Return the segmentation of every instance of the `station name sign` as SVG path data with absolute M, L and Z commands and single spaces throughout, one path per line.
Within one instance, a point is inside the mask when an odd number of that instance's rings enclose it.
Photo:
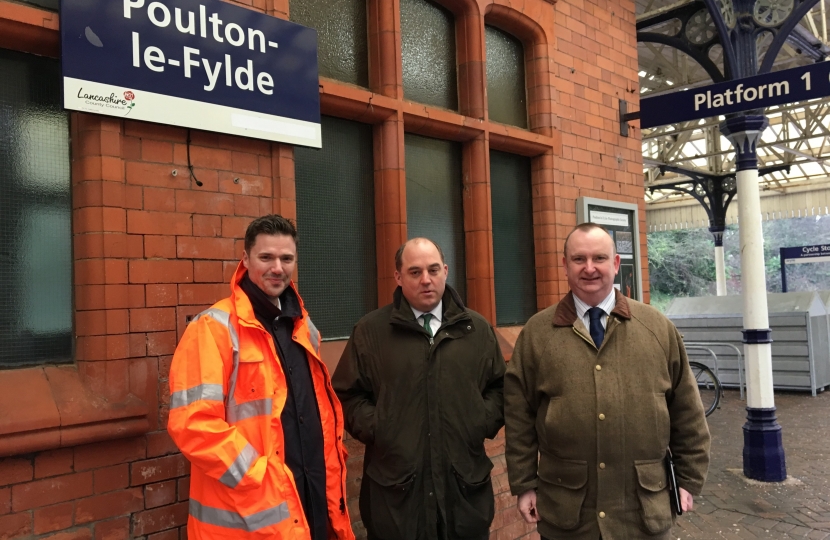
M 653 97 L 643 98 L 640 103 L 641 128 L 648 128 L 691 120 L 716 116 L 823 97 L 830 95 L 830 62 L 821 62 L 811 65 L 754 76 L 692 89 L 683 90 Z
M 62 64 L 65 108 L 82 111 L 315 147 L 321 147 L 320 113 L 316 30 L 218 0 L 61 0 Z

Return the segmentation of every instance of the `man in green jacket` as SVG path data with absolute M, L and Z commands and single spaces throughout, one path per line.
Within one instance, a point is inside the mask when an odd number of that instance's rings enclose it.
M 590 223 L 575 227 L 565 242 L 563 263 L 571 291 L 561 302 L 531 317 L 518 338 L 505 379 L 506 459 L 511 490 L 518 498 L 519 511 L 528 523 L 536 523 L 542 539 L 603 540 L 669 539 L 673 519 L 664 460 L 668 447 L 673 451 L 682 509 L 690 510 L 705 481 L 708 468 L 710 438 L 696 383 L 689 367 L 681 337 L 672 323 L 655 309 L 622 296 L 612 285 L 621 261 L 610 235 L 600 226 Z
M 396 254 L 396 288 L 393 303 L 366 315 L 355 327 L 331 382 L 343 406 L 346 430 L 366 445 L 359 505 L 361 517 L 371 540 L 487 540 L 494 513 L 494 498 L 490 474 L 493 465 L 485 452 L 484 439 L 495 437 L 503 424 L 503 379 L 506 367 L 493 329 L 483 316 L 465 307 L 457 293 L 445 283 L 449 271 L 440 248 L 427 238 L 414 238 L 403 245 Z

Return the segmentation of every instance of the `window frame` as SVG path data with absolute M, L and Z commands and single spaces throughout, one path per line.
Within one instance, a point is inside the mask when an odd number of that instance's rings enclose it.
M 321 79 L 321 108 L 323 114 L 369 123 L 374 126 L 378 298 L 379 306 L 388 303 L 395 288 L 393 256 L 398 247 L 408 238 L 406 224 L 406 178 L 403 153 L 404 134 L 409 133 L 461 143 L 464 203 L 465 246 L 468 305 L 486 317 L 494 325 L 496 321 L 494 267 L 492 252 L 492 225 L 489 177 L 489 149 L 530 157 L 532 165 L 534 240 L 538 305 L 548 305 L 559 298 L 559 277 L 556 271 L 539 273 L 540 264 L 559 268 L 554 256 L 556 241 L 555 219 L 551 201 L 554 188 L 553 156 L 561 152 L 561 140 L 553 128 L 550 36 L 531 16 L 503 3 L 491 3 L 482 10 L 474 0 L 432 0 L 455 15 L 458 110 L 454 111 L 405 100 L 403 90 L 400 32 L 400 5 L 398 1 L 367 0 L 369 23 L 370 87 L 364 90 L 329 79 Z M 488 117 L 486 93 L 485 25 L 491 25 L 519 40 L 524 47 L 528 126 L 524 128 L 491 122 Z M 552 15 L 554 5 L 546 1 L 539 4 Z
M 85 343 L 75 337 L 74 364 L 57 366 L 46 363 L 37 366 L 3 369 L 0 379 L 0 410 L 15 410 L 15 415 L 0 415 L 0 457 L 139 435 L 158 429 L 158 366 L 149 361 L 143 363 L 122 359 L 107 362 L 89 361 L 87 354 L 91 343 Z M 39 7 L 0 0 L 0 47 L 28 54 L 59 58 L 59 29 L 57 13 Z M 84 138 L 79 129 L 83 114 L 71 113 L 69 122 L 72 171 L 73 245 L 77 242 L 76 170 L 74 165 Z M 106 350 L 121 348 L 117 341 L 128 336 L 95 336 L 98 350 L 104 352 L 104 358 L 92 360 L 106 360 Z M 73 329 L 78 318 L 77 297 L 79 292 L 78 274 L 76 270 L 73 274 Z M 74 247 L 72 259 L 76 268 L 80 261 Z M 117 389 L 112 387 L 112 381 L 121 381 Z

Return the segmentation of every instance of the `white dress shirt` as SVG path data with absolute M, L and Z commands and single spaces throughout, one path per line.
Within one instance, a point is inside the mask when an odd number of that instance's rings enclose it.
M 437 333 L 442 321 L 442 305 L 443 301 L 441 300 L 435 308 L 429 312 L 433 316 L 430 322 L 430 327 L 434 337 Z M 423 319 L 420 317 L 425 313 L 412 307 L 412 310 L 418 323 L 423 327 Z
M 611 293 L 602 301 L 596 306 L 591 306 L 579 299 L 576 294 L 573 295 L 578 318 L 581 319 L 587 329 L 590 329 L 590 317 L 587 311 L 592 307 L 598 307 L 603 310 L 601 321 L 603 328 L 607 328 L 607 320 L 608 316 L 615 307 L 616 303 L 615 289 L 612 289 Z

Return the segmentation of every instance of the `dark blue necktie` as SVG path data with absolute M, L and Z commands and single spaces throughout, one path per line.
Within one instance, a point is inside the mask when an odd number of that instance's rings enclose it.
M 604 339 L 605 329 L 600 321 L 605 312 L 600 307 L 593 307 L 588 310 L 590 321 L 590 326 L 589 328 L 590 334 L 597 348 L 599 349 Z

